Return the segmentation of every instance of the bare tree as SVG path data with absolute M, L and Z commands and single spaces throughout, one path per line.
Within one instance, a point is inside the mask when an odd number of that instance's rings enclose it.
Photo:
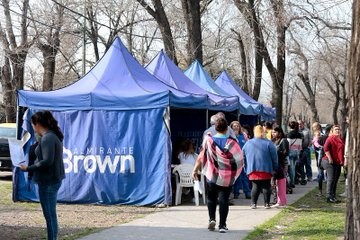
M 1 68 L 1 82 L 3 90 L 3 108 L 5 109 L 6 121 L 9 122 L 15 122 L 16 116 L 16 89 L 22 89 L 24 85 L 24 72 L 25 62 L 29 49 L 34 42 L 35 37 L 29 41 L 28 36 L 28 22 L 29 0 L 23 0 L 20 8 L 21 10 L 20 24 L 19 28 L 20 38 L 15 36 L 14 29 L 9 0 L 3 0 L 1 1 L 4 13 L 5 21 L 5 30 L 0 21 L 0 38 L 4 54 L 3 66 Z M 16 42 L 18 38 L 20 43 Z
M 187 63 L 188 65 L 196 59 L 201 63 L 203 63 L 202 35 L 201 24 L 201 17 L 200 0 L 181 0 L 182 7 L 185 21 L 186 22 L 188 38 L 187 45 L 187 54 L 188 52 Z
M 276 118 L 279 125 L 282 121 L 282 113 L 283 91 L 284 77 L 286 68 L 285 61 L 285 34 L 288 24 L 285 18 L 284 0 L 270 0 L 275 19 L 277 40 L 276 68 L 272 60 L 265 41 L 259 19 L 258 15 L 256 11 L 257 7 L 254 0 L 233 0 L 236 6 L 242 14 L 252 29 L 254 34 L 256 51 L 263 59 L 272 80 L 273 86 L 271 105 L 276 108 Z M 256 65 L 261 63 L 259 59 L 256 61 Z
M 290 31 L 289 32 L 295 45 L 295 47 L 291 49 L 289 49 L 289 53 L 294 54 L 300 58 L 303 63 L 303 67 L 302 67 L 300 72 L 297 74 L 306 89 L 307 95 L 303 92 L 302 88 L 300 88 L 296 83 L 295 85 L 296 89 L 300 92 L 304 100 L 310 108 L 312 113 L 312 117 L 311 121 L 313 122 L 317 122 L 319 121 L 319 117 L 318 112 L 316 105 L 316 78 L 313 85 L 311 82 L 309 72 L 309 61 L 307 57 L 305 55 L 299 43 L 293 36 Z
M 159 27 L 162 37 L 164 45 L 165 51 L 169 57 L 173 60 L 176 65 L 178 64 L 176 56 L 175 45 L 174 41 L 169 22 L 162 3 L 161 0 L 152 0 L 153 5 L 154 9 L 150 7 L 148 3 L 144 0 L 137 0 L 146 10 L 156 21 Z
M 56 4 L 52 7 L 47 4 L 44 8 L 45 10 L 54 8 L 56 12 L 48 11 L 46 15 L 41 11 L 42 17 L 47 19 L 47 26 L 40 25 L 39 27 L 36 26 L 36 22 L 33 22 L 34 26 L 36 32 L 39 37 L 37 40 L 37 47 L 41 50 L 43 57 L 43 63 L 42 63 L 44 70 L 43 75 L 42 90 L 45 91 L 53 90 L 54 80 L 56 65 L 56 58 L 60 45 L 60 35 L 61 29 L 63 25 L 64 12 L 64 8 L 62 5 Z M 35 17 L 35 19 L 39 19 L 39 17 Z
M 348 189 L 349 189 L 347 201 L 346 215 L 345 240 L 360 239 L 360 183 L 359 179 L 360 173 L 360 127 L 360 94 L 359 96 L 360 88 L 360 50 L 358 47 L 360 44 L 360 1 L 353 1 L 352 16 L 353 17 L 352 24 L 352 35 L 350 49 L 349 66 L 348 70 L 350 101 L 350 122 L 349 133 L 350 135 L 349 140 L 348 180 L 349 184 Z

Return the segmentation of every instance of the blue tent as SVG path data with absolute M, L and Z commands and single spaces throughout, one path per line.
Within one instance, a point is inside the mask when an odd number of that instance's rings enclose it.
M 18 105 L 28 109 L 24 115 L 23 129 L 32 133 L 30 118 L 34 112 L 44 109 L 52 111 L 64 134 L 64 159 L 66 176 L 59 191 L 58 200 L 63 202 L 76 203 L 151 205 L 161 203 L 172 203 L 170 178 L 171 174 L 170 162 L 171 144 L 168 120 L 168 107 L 200 109 L 206 108 L 209 104 L 207 95 L 191 94 L 171 87 L 163 83 L 144 69 L 132 56 L 117 37 L 112 45 L 96 65 L 80 80 L 68 86 L 58 90 L 46 92 L 38 92 L 19 90 L 18 95 Z M 31 183 L 29 192 L 27 174 L 22 172 L 15 168 L 14 181 L 14 200 L 38 200 L 37 186 Z M 26 146 L 27 153 L 33 139 Z
M 244 103 L 243 105 L 247 106 L 248 113 L 252 112 L 252 115 L 262 115 L 263 113 L 263 106 L 259 103 L 246 94 L 234 81 L 227 73 L 224 69 L 215 81 L 215 84 L 230 94 L 235 95 L 239 97 L 240 101 Z
M 228 92 L 217 85 L 215 83 L 202 66 L 200 62 L 196 59 L 184 72 L 184 74 L 196 84 L 207 91 L 224 96 L 237 96 L 237 94 L 233 94 L 229 92 Z M 239 108 L 240 114 L 247 115 L 256 115 L 258 114 L 254 111 L 249 103 L 241 100 L 240 98 L 239 100 L 239 104 L 240 102 Z
M 210 104 L 208 108 L 212 110 L 233 111 L 239 109 L 239 101 L 237 97 L 231 96 L 232 97 L 218 95 L 207 91 L 200 87 L 189 79 L 173 62 L 162 49 L 148 64 L 146 68 L 149 72 L 155 76 L 160 80 L 166 84 L 180 90 L 191 93 L 198 94 L 204 94 L 208 95 L 210 100 Z

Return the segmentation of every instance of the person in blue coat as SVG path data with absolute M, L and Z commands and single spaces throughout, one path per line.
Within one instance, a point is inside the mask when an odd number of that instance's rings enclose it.
M 271 179 L 275 170 L 278 168 L 278 159 L 276 147 L 273 142 L 265 138 L 263 127 L 259 125 L 254 127 L 254 138 L 247 141 L 242 149 L 243 151 L 244 159 L 247 163 L 246 167 L 246 171 L 252 184 L 251 199 L 251 208 L 253 209 L 257 208 L 257 200 L 262 189 L 264 196 L 265 209 L 270 209 L 271 187 Z

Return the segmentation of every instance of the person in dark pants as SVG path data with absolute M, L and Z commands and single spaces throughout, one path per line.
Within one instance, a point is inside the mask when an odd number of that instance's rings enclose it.
M 33 173 L 34 182 L 38 183 L 39 193 L 39 197 L 44 216 L 46 220 L 47 228 L 47 240 L 56 240 L 58 236 L 58 225 L 56 209 L 57 193 L 65 176 L 63 160 L 63 135 L 59 127 L 57 122 L 49 111 L 41 111 L 34 114 L 31 118 L 31 122 L 35 133 L 41 136 L 40 142 L 35 150 L 36 158 L 34 164 L 30 166 L 22 165 L 20 166 L 21 170 L 31 172 Z
M 208 230 L 215 231 L 216 221 L 216 207 L 219 202 L 219 213 L 220 217 L 219 230 L 220 233 L 226 233 L 228 230 L 226 223 L 229 210 L 229 196 L 235 181 L 239 176 L 242 170 L 244 162 L 242 152 L 238 143 L 236 140 L 226 134 L 228 126 L 226 120 L 222 118 L 218 118 L 215 123 L 215 129 L 217 133 L 214 135 L 209 134 L 205 136 L 203 143 L 202 150 L 198 157 L 193 170 L 193 177 L 196 181 L 198 178 L 198 172 L 203 164 L 202 173 L 206 176 L 208 194 L 207 199 L 207 203 L 209 218 Z
M 344 164 L 344 155 L 345 143 L 341 136 L 341 131 L 339 125 L 334 125 L 331 129 L 329 136 L 326 140 L 324 147 L 324 151 L 326 155 L 327 159 L 322 159 L 322 164 L 324 168 L 327 172 L 328 177 L 326 191 L 327 189 L 327 202 L 332 203 L 337 203 L 336 194 L 337 183 L 341 173 L 341 168 Z
M 253 209 L 257 208 L 257 202 L 261 189 L 264 195 L 265 208 L 270 209 L 271 188 L 271 179 L 275 170 L 278 169 L 278 157 L 276 147 L 272 142 L 264 137 L 264 132 L 263 127 L 259 125 L 254 128 L 254 138 L 246 142 L 243 148 L 244 159 L 247 164 L 246 169 L 249 179 L 252 183 L 251 200 L 252 203 L 251 208 Z

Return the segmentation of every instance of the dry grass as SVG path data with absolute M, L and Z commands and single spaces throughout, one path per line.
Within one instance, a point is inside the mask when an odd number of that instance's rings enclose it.
M 111 206 L 58 204 L 57 207 L 59 226 L 59 239 L 74 239 L 107 228 L 128 222 L 154 212 L 156 208 L 113 205 Z M 6 181 L 0 180 L 0 233 L 1 239 L 46 239 L 46 226 L 40 205 L 41 204 L 35 203 L 21 202 L 13 203 L 11 199 L 11 181 Z

